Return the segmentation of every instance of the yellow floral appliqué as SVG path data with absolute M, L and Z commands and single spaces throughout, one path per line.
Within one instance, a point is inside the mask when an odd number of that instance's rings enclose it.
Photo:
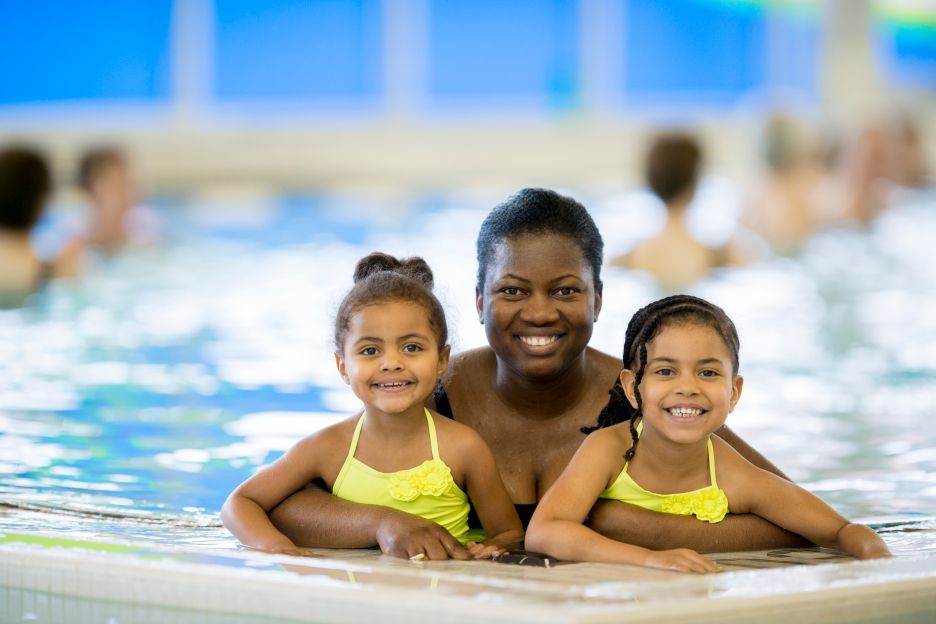
M 440 496 L 453 484 L 450 468 L 443 462 L 436 459 L 426 461 L 414 468 L 393 473 L 389 478 L 389 492 L 392 498 L 406 502 L 414 500 L 421 495 Z
M 663 501 L 662 506 L 662 512 L 681 515 L 695 515 L 698 519 L 712 523 L 720 522 L 728 512 L 728 500 L 723 490 L 712 486 L 696 492 L 675 495 Z

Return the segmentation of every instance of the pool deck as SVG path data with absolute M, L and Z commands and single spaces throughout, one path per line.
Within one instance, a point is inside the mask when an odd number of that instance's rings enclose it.
M 24 534 L 0 533 L 0 621 L 21 621 L 28 611 L 37 621 L 55 621 L 54 610 L 68 611 L 68 598 L 106 602 L 117 616 L 131 604 L 212 614 L 221 621 L 265 621 L 357 622 L 371 620 L 383 622 L 652 622 L 684 620 L 694 622 L 852 622 L 936 622 L 936 552 L 928 547 L 885 560 L 855 561 L 825 549 L 779 550 L 714 555 L 723 572 L 702 577 L 621 565 L 578 563 L 545 567 L 487 562 L 412 562 L 389 557 L 372 550 L 318 550 L 316 558 L 300 558 L 241 551 L 165 547 L 148 544 L 89 542 Z M 924 533 L 927 544 L 936 540 L 936 526 L 930 521 L 913 530 Z M 46 617 L 35 616 L 45 605 Z

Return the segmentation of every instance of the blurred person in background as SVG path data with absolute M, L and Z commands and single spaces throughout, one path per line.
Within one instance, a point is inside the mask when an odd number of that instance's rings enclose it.
M 89 205 L 88 221 L 84 237 L 89 249 L 98 251 L 107 256 L 115 255 L 131 243 L 147 243 L 156 240 L 158 228 L 154 217 L 139 205 L 140 189 L 133 163 L 126 151 L 114 146 L 98 146 L 87 150 L 81 157 L 78 166 L 78 185 L 86 195 Z
M 743 264 L 749 256 L 737 240 L 731 240 L 717 248 L 706 245 L 693 236 L 688 227 L 687 213 L 695 198 L 703 164 L 703 152 L 698 140 L 689 134 L 679 133 L 665 133 L 653 139 L 645 159 L 645 178 L 650 189 L 665 205 L 667 215 L 665 225 L 654 237 L 641 242 L 628 253 L 611 259 L 610 265 L 645 271 L 651 274 L 663 289 L 677 291 L 706 276 L 713 267 Z
M 35 149 L 23 146 L 12 146 L 0 150 L 0 307 L 14 307 L 24 304 L 30 295 L 52 278 L 76 276 L 79 271 L 81 246 L 76 243 L 67 244 L 53 260 L 43 260 L 35 252 L 31 238 L 34 229 L 44 213 L 52 188 L 52 179 L 49 167 L 44 157 Z
M 815 140 L 796 120 L 784 115 L 774 115 L 767 122 L 763 138 L 762 155 L 766 169 L 764 178 L 755 190 L 747 206 L 743 220 L 748 227 L 766 240 L 773 250 L 782 254 L 795 254 L 810 236 L 818 229 L 832 222 L 841 199 L 834 198 L 840 191 L 832 176 L 838 149 L 832 143 Z

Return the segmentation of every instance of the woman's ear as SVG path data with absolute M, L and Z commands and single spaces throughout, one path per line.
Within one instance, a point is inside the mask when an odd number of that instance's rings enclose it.
M 634 409 L 638 409 L 638 405 L 635 392 L 635 384 L 636 376 L 634 372 L 629 369 L 623 369 L 620 374 L 620 380 L 626 396 L 629 402 Z

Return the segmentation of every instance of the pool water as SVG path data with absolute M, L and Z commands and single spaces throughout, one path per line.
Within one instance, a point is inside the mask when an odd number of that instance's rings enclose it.
M 289 197 L 267 200 L 171 203 L 159 206 L 165 237 L 159 246 L 131 250 L 117 259 L 93 258 L 90 275 L 80 284 L 52 284 L 21 309 L 0 310 L 0 504 L 0 531 L 52 533 L 78 537 L 124 537 L 233 549 L 236 541 L 220 527 L 217 512 L 229 492 L 259 467 L 273 460 L 299 438 L 354 411 L 358 404 L 335 371 L 330 341 L 333 314 L 358 257 L 376 249 L 399 255 L 423 255 L 436 272 L 437 290 L 449 314 L 455 351 L 485 343 L 474 309 L 474 235 L 487 210 L 502 197 L 454 195 L 388 201 L 342 196 Z M 884 519 L 936 516 L 936 267 L 931 244 L 936 238 L 936 197 L 926 193 L 910 197 L 868 230 L 831 231 L 815 238 L 798 257 L 770 258 L 746 268 L 718 271 L 689 291 L 724 306 L 740 328 L 744 395 L 728 424 L 790 476 L 851 518 Z M 634 310 L 662 294 L 645 275 L 606 267 L 604 308 L 591 344 L 612 354 L 620 351 L 627 321 Z M 640 208 L 583 196 L 609 240 L 608 255 L 624 251 L 611 246 L 624 238 L 618 224 L 641 219 Z

